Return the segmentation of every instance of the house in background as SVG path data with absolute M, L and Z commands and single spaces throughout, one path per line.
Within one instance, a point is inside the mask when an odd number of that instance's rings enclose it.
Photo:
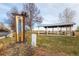
M 10 31 L 7 27 L 6 28 L 4 24 L 0 22 L 0 37 L 5 36 L 7 36 L 10 32 Z

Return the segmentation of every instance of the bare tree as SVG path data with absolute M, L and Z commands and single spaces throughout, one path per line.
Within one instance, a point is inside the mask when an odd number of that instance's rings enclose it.
M 23 10 L 20 12 L 24 12 L 28 14 L 28 18 L 27 16 L 25 20 L 26 26 L 29 26 L 32 31 L 33 24 L 34 25 L 36 23 L 41 23 L 43 18 L 40 14 L 40 11 L 34 3 L 25 3 L 27 4 L 23 4 Z M 14 13 L 19 13 L 17 8 L 15 7 L 14 7 L 10 9 L 7 14 L 10 22 L 11 29 L 15 31 L 15 15 L 11 14 Z
M 78 31 L 79 33 L 79 27 L 78 25 L 76 31 Z
M 9 17 L 10 26 L 13 31 L 15 31 L 15 15 L 11 14 L 14 13 L 18 13 L 18 9 L 15 7 L 11 8 L 7 13 L 8 19 Z
M 60 22 L 65 23 L 72 23 L 75 17 L 75 11 L 69 8 L 67 8 L 62 12 L 64 13 L 60 13 L 59 16 Z M 66 35 L 67 33 L 67 26 L 66 28 Z M 71 29 L 70 27 L 70 31 L 71 33 Z
M 0 24 L 0 31 L 9 31 L 9 30 L 1 21 Z
M 64 13 L 60 13 L 59 16 L 60 21 L 67 23 L 73 22 L 73 20 L 75 16 L 75 11 L 69 8 L 67 8 L 62 12 Z
M 40 23 L 41 23 L 43 18 L 44 17 L 40 16 L 40 11 L 34 3 L 25 3 L 27 4 L 23 4 L 23 11 L 27 12 L 29 16 L 27 20 L 26 21 L 29 26 L 30 26 L 30 30 L 32 31 L 32 28 L 34 24 L 39 22 Z
M 1 21 L 0 23 L 0 29 L 4 29 L 5 26 L 4 25 Z

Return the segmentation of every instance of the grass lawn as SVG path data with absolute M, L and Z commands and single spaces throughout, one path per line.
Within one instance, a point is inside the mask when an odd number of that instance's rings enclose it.
M 37 43 L 38 47 L 42 47 L 43 48 L 47 50 L 45 51 L 49 51 L 47 52 L 51 55 L 79 55 L 79 37 L 75 37 L 61 36 L 51 36 L 39 35 L 37 41 Z
M 13 40 L 10 39 L 12 38 L 6 37 L 8 38 L 0 39 L 0 49 L 3 48 L 1 46 L 4 45 L 2 46 L 6 46 L 10 44 Z
M 27 45 L 25 47 L 21 47 L 21 49 L 17 50 L 19 49 L 15 47 L 18 47 L 13 43 L 14 41 L 14 39 L 8 38 L 2 39 L 0 40 L 0 44 L 3 43 L 4 43 L 5 46 L 11 46 L 9 47 L 6 49 L 5 48 L 4 54 L 3 53 L 1 54 L 1 53 L 0 51 L 0 55 L 3 55 L 5 55 L 5 53 L 8 55 L 48 55 L 52 56 L 53 55 L 57 55 L 55 56 L 60 55 L 77 55 L 75 56 L 79 55 L 79 37 L 75 37 L 61 36 L 51 36 L 41 35 L 37 35 L 37 47 L 35 48 L 31 51 L 32 50 L 28 48 L 28 44 L 30 48 L 31 42 L 30 34 L 29 34 L 25 37 L 27 37 Z M 5 51 L 9 51 L 7 53 Z M 4 50 L 0 50 L 2 51 Z M 30 54 L 29 53 L 30 51 Z

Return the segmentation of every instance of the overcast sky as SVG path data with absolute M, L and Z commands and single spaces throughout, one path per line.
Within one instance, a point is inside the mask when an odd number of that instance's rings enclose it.
M 40 9 L 40 13 L 44 18 L 44 19 L 42 23 L 43 24 L 51 24 L 58 23 L 59 22 L 59 18 L 58 17 L 59 13 L 62 13 L 65 8 L 70 8 L 76 12 L 75 18 L 74 21 L 76 24 L 74 27 L 75 29 L 78 24 L 79 26 L 79 4 L 74 4 L 60 3 L 51 3 L 53 4 L 49 3 L 50 4 L 46 3 L 38 3 L 36 4 L 39 9 Z M 22 4 L 18 4 L 14 3 L 16 4 L 9 3 L 11 4 L 0 3 L 0 22 L 2 22 L 7 25 L 5 21 L 8 19 L 6 14 L 8 10 L 9 11 L 11 8 L 16 6 L 20 12 L 22 9 Z

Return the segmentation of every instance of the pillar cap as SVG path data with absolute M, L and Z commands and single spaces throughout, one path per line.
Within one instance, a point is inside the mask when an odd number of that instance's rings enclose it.
M 27 16 L 29 15 L 25 12 L 20 12 L 22 13 L 10 13 L 12 14 L 16 16 L 16 15 L 21 16 L 29 17 Z

